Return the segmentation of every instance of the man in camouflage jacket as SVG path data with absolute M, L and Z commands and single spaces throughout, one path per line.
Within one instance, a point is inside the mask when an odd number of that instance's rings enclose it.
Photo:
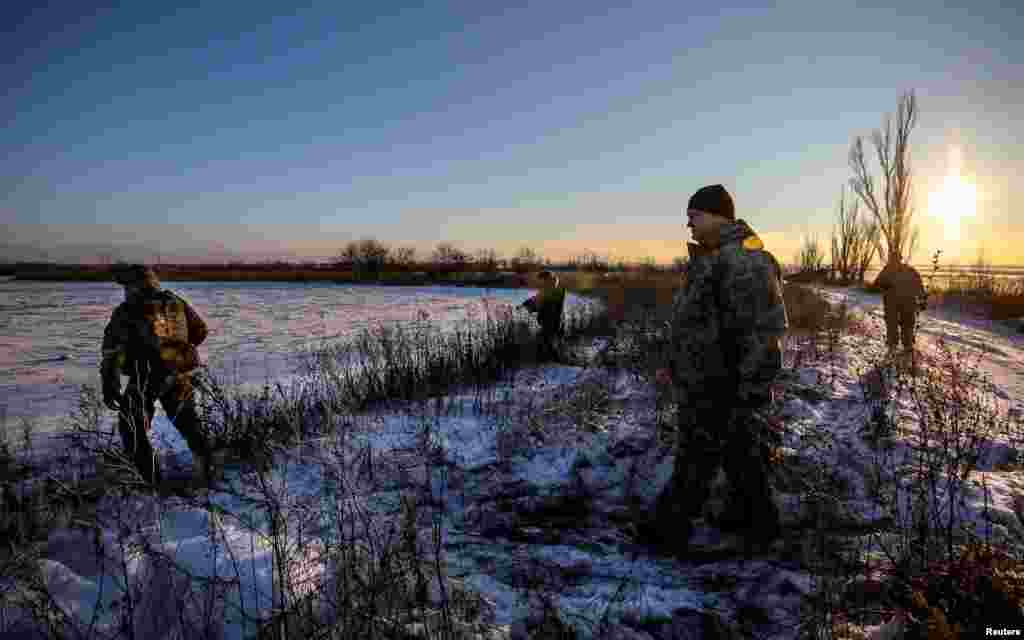
M 914 348 L 917 313 L 926 308 L 928 295 L 919 272 L 910 265 L 903 262 L 893 254 L 875 281 L 875 286 L 882 290 L 887 342 L 890 351 L 895 351 L 901 343 L 905 354 L 912 357 Z
M 532 313 L 536 313 L 540 329 L 539 356 L 541 360 L 556 361 L 560 360 L 558 343 L 563 334 L 563 313 L 566 291 L 564 287 L 559 286 L 558 278 L 551 271 L 542 271 L 538 276 L 541 283 L 540 292 L 520 305 Z
M 145 480 L 151 483 L 160 482 L 160 471 L 148 434 L 155 409 L 155 401 L 159 400 L 168 417 L 187 442 L 199 467 L 207 471 L 209 448 L 197 414 L 191 372 L 200 365 L 196 348 L 207 336 L 206 324 L 187 302 L 172 292 L 161 289 L 155 273 L 143 264 L 117 269 L 114 279 L 125 288 L 126 299 L 114 311 L 104 332 L 101 367 L 104 403 L 119 414 L 118 425 L 124 447 Z M 129 377 L 128 387 L 121 393 L 121 374 Z
M 788 324 L 782 291 L 781 267 L 746 222 L 735 219 L 732 198 L 720 184 L 701 188 L 688 203 L 688 225 L 696 242 L 688 244 L 690 258 L 680 291 L 676 295 L 670 324 L 671 366 L 658 372 L 659 380 L 673 383 L 678 409 L 678 442 L 672 478 L 658 497 L 653 518 L 639 527 L 650 541 L 668 551 L 685 554 L 692 527 L 710 493 L 710 484 L 718 465 L 723 466 L 731 486 L 731 518 L 721 526 L 740 530 L 751 545 L 769 542 L 779 535 L 779 514 L 770 492 L 768 466 L 769 445 L 773 434 L 764 414 L 772 401 L 772 386 L 782 366 L 782 340 Z

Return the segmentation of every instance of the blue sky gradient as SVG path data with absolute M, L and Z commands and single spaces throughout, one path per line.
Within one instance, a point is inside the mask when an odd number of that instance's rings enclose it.
M 226 2 L 211 3 L 134 3 L 122 8 L 65 1 L 31 11 L 5 7 L 3 49 L 5 132 L 0 167 L 0 219 L 10 232 L 7 242 L 53 249 L 63 244 L 140 245 L 169 254 L 224 250 L 250 255 L 333 255 L 346 240 L 367 236 L 427 251 L 440 240 L 452 240 L 468 249 L 492 247 L 508 255 L 527 243 L 556 259 L 588 250 L 625 257 L 652 256 L 664 262 L 684 251 L 683 207 L 690 194 L 703 184 L 721 182 L 733 193 L 738 210 L 787 261 L 805 233 L 828 234 L 842 186 L 850 174 L 846 158 L 852 138 L 875 129 L 903 91 L 915 88 L 922 113 L 913 138 L 923 253 L 985 250 L 999 262 L 1016 262 L 1024 225 L 1012 213 L 1021 198 L 1010 178 L 1024 172 L 1020 107 L 1024 102 L 1024 46 L 1013 36 L 1024 24 L 1010 4 L 938 9 L 931 2 L 911 3 L 897 10 L 840 3 L 785 2 L 778 7 L 689 8 L 689 3 L 535 2 L 498 10 L 498 3 L 463 2 L 408 4 L 322 2 L 284 11 L 282 3 Z M 978 215 L 963 222 L 959 242 L 951 247 L 925 209 L 926 195 L 942 181 L 952 145 L 961 149 L 962 171 L 979 189 Z

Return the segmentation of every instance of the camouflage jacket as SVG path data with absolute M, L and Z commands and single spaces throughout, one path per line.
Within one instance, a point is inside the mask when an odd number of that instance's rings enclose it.
M 562 321 L 566 288 L 556 285 L 543 288 L 536 295 L 525 302 L 524 306 L 532 312 L 537 313 L 538 322 L 546 333 L 561 333 L 563 326 Z
M 722 225 L 719 246 L 712 249 L 691 243 L 689 264 L 684 274 L 682 286 L 675 296 L 670 324 L 671 368 L 680 408 L 719 411 L 727 411 L 738 407 L 759 408 L 771 401 L 771 386 L 782 367 L 782 338 L 788 326 L 782 291 L 781 269 L 775 258 L 763 248 L 763 243 L 743 220 Z
M 190 371 L 200 364 L 195 347 L 203 342 L 207 336 L 207 325 L 186 301 L 168 290 L 145 289 L 129 298 L 115 309 L 104 333 L 102 348 L 101 375 L 105 385 L 120 386 L 119 375 L 124 374 L 137 381 L 140 376 L 163 376 Z
M 897 264 L 887 264 L 875 281 L 875 285 L 883 291 L 883 300 L 886 305 L 916 307 L 922 297 L 926 297 L 927 293 L 919 272 L 911 266 L 903 263 Z

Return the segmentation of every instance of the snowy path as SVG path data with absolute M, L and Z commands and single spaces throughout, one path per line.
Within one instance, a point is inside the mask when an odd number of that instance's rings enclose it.
M 932 306 L 920 315 L 918 333 L 919 346 L 934 345 L 940 338 L 968 350 L 976 356 L 979 368 L 987 373 L 1002 399 L 1010 403 L 1011 410 L 1020 415 L 1024 406 L 1024 334 L 1003 323 L 990 320 L 956 308 L 938 308 Z M 851 309 L 857 309 L 879 322 L 882 333 L 879 339 L 884 339 L 884 320 L 881 296 L 860 290 L 825 287 L 820 289 L 827 299 L 834 304 L 845 301 Z

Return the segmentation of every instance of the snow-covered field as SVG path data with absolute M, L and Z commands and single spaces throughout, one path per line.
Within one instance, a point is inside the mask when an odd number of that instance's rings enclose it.
M 239 384 L 286 380 L 296 373 L 297 357 L 321 344 L 347 338 L 371 325 L 415 323 L 425 316 L 434 327 L 449 327 L 485 312 L 484 304 L 518 304 L 535 292 L 528 289 L 491 289 L 449 286 L 413 287 L 340 285 L 327 282 L 295 283 L 249 282 L 169 282 L 166 287 L 184 297 L 205 317 L 210 335 L 198 351 L 219 379 Z M 81 385 L 98 385 L 100 345 L 105 326 L 115 306 L 124 300 L 123 288 L 111 282 L 36 282 L 0 279 L 0 430 L 7 430 L 9 437 L 20 437 L 23 421 L 29 421 L 37 434 L 53 433 L 77 404 Z M 569 309 L 582 301 L 575 295 L 566 299 Z
M 878 296 L 827 288 L 822 294 L 865 315 L 861 331 L 843 335 L 835 349 L 812 355 L 801 338 L 789 339 L 786 371 L 776 409 L 785 426 L 777 495 L 789 533 L 773 552 L 745 559 L 707 522 L 695 533 L 693 559 L 660 558 L 632 540 L 632 520 L 649 507 L 671 471 L 672 437 L 657 433 L 658 411 L 654 386 L 625 371 L 598 367 L 598 354 L 613 345 L 601 339 L 577 348 L 582 366 L 553 365 L 527 369 L 487 390 L 453 394 L 440 404 L 388 408 L 369 415 L 338 417 L 338 435 L 278 453 L 267 472 L 230 467 L 221 488 L 195 498 L 109 495 L 99 502 L 99 530 L 58 527 L 44 547 L 42 571 L 49 594 L 84 636 L 106 637 L 131 624 L 136 638 L 181 638 L 181 629 L 216 628 L 211 637 L 255 638 L 257 620 L 266 620 L 281 599 L 298 600 L 317 582 L 338 586 L 338 554 L 354 542 L 337 540 L 338 531 L 363 531 L 353 538 L 387 543 L 408 528 L 416 532 L 410 545 L 427 561 L 424 607 L 439 606 L 456 592 L 473 595 L 474 637 L 521 638 L 553 611 L 583 637 L 650 638 L 703 637 L 715 625 L 727 625 L 743 636 L 790 638 L 800 633 L 802 599 L 816 587 L 807 567 L 806 502 L 800 487 L 815 470 L 832 469 L 851 490 L 834 517 L 851 524 L 876 521 L 883 515 L 868 497 L 874 451 L 862 437 L 873 407 L 863 388 L 895 379 L 891 369 L 870 377 L 885 354 Z M 946 310 L 925 313 L 919 343 L 922 373 L 942 362 L 942 341 L 958 353 L 973 356 L 992 382 L 997 412 L 1019 417 L 1024 396 L 1024 337 L 1000 326 Z M 996 468 L 1020 445 L 1005 434 L 994 434 L 972 480 L 985 480 L 987 494 L 971 483 L 961 511 L 965 520 L 1008 541 L 1021 540 L 1021 524 L 1014 514 L 1024 488 L 1024 473 Z M 169 463 L 189 464 L 185 444 L 165 420 L 154 426 Z M 12 638 L 27 615 L 8 600 L 0 624 Z M 915 413 L 909 399 L 897 396 L 893 407 L 911 434 Z M 276 539 L 288 548 L 276 554 L 269 532 L 273 522 L 289 523 Z M 335 613 L 322 604 L 315 614 L 328 623 Z M 334 514 L 335 522 L 324 524 L 322 514 Z M 127 613 L 125 593 L 135 594 Z

